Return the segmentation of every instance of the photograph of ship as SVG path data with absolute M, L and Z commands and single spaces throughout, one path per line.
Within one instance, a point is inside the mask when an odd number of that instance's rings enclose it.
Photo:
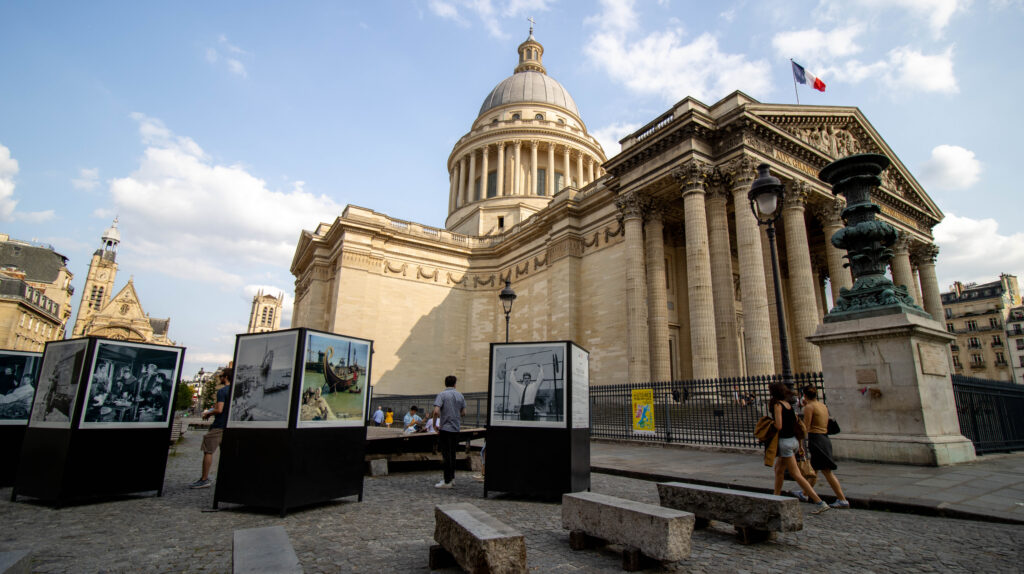
M 45 349 L 29 425 L 35 427 L 70 428 L 70 418 L 73 413 L 77 397 L 78 386 L 86 354 L 87 339 L 73 340 L 48 343 Z
M 298 414 L 299 426 L 358 426 L 364 424 L 365 416 L 364 410 L 369 377 L 370 342 L 341 336 L 308 332 L 302 379 L 302 391 Z
M 41 363 L 42 353 L 0 350 L 0 425 L 27 424 L 35 389 L 38 372 Z
M 298 339 L 298 330 L 243 336 L 239 337 L 234 361 L 235 371 L 228 421 L 228 427 L 286 428 Z
M 88 384 L 80 428 L 153 428 L 166 427 L 172 414 L 172 399 L 183 349 L 172 347 L 113 341 L 99 341 L 90 367 Z
M 491 401 L 491 423 L 512 426 L 559 426 L 564 423 L 565 403 L 565 344 L 541 344 L 533 345 L 492 346 Z

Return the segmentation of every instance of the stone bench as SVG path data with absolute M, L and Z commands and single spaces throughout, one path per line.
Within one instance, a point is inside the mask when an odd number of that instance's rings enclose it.
M 691 537 L 696 519 L 692 513 L 591 492 L 563 494 L 562 503 L 562 527 L 570 530 L 570 547 L 574 550 L 582 549 L 594 543 L 596 539 L 625 546 L 623 553 L 623 568 L 628 571 L 640 570 L 645 558 L 661 561 L 678 561 L 689 557 L 691 552 Z
M 487 573 L 498 574 L 527 572 L 525 539 L 520 532 L 492 517 L 470 503 L 454 503 L 435 506 L 435 526 L 434 539 L 438 544 L 430 548 L 429 566 L 431 570 L 447 567 L 454 563 L 469 573 Z
M 0 574 L 29 574 L 31 570 L 31 552 L 23 550 L 21 551 L 10 551 L 0 552 Z
M 235 530 L 233 537 L 233 550 L 232 565 L 234 574 L 301 574 L 303 570 L 284 528 L 280 526 Z
M 803 516 L 796 498 L 779 496 L 686 483 L 672 482 L 657 484 L 661 506 L 692 512 L 696 517 L 695 528 L 705 528 L 712 519 L 732 523 L 741 543 L 748 544 L 773 538 L 776 532 L 789 532 L 802 530 Z

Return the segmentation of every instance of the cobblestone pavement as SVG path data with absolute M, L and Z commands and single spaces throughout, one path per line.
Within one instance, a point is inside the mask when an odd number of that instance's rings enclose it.
M 230 572 L 232 535 L 234 529 L 283 524 L 306 572 L 426 572 L 428 548 L 432 543 L 434 504 L 467 501 L 524 532 L 531 572 L 621 572 L 621 556 L 612 548 L 574 552 L 568 548 L 568 535 L 560 527 L 560 508 L 557 504 L 495 495 L 483 500 L 481 486 L 460 470 L 454 490 L 434 490 L 440 471 L 419 471 L 366 479 L 363 503 L 352 497 L 294 512 L 283 519 L 275 515 L 224 503 L 220 512 L 209 513 L 213 490 L 189 490 L 186 485 L 198 476 L 201 433 L 192 432 L 169 459 L 164 497 L 142 496 L 55 509 L 23 499 L 11 504 L 9 488 L 0 489 L 0 550 L 30 549 L 34 552 L 33 572 L 147 572 Z M 802 505 L 807 514 L 802 532 L 780 534 L 775 541 L 745 547 L 734 541 L 729 525 L 715 523 L 711 529 L 694 532 L 692 557 L 665 567 L 669 570 L 693 572 L 780 572 L 798 569 L 838 572 L 1020 572 L 1024 561 L 1024 525 L 1006 525 L 862 510 L 831 511 L 819 516 L 809 515 L 810 505 Z M 594 491 L 657 504 L 654 482 L 593 473 Z

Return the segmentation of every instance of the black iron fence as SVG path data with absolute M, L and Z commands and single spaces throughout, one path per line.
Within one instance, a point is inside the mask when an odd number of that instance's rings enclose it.
M 771 375 L 723 379 L 658 382 L 594 386 L 590 388 L 591 437 L 653 442 L 682 443 L 738 447 L 759 447 L 753 433 L 753 428 L 760 417 L 768 413 L 769 392 L 767 387 L 770 383 L 782 380 L 780 375 Z M 651 433 L 634 433 L 633 428 L 632 398 L 633 390 L 647 390 L 653 391 L 655 432 Z M 821 372 L 795 375 L 796 390 L 813 383 L 819 391 L 819 398 L 825 399 Z
M 952 382 L 961 433 L 972 441 L 978 454 L 992 452 L 1018 450 L 1024 449 L 1024 386 L 1009 382 L 1004 382 L 981 379 L 959 375 L 952 375 Z
M 391 428 L 402 428 L 402 419 L 413 405 L 417 406 L 420 415 L 425 419 L 432 410 L 436 394 L 428 395 L 372 395 L 369 413 L 369 422 L 372 426 L 372 418 L 378 407 L 382 407 L 385 411 L 390 407 L 394 412 L 394 423 Z M 487 422 L 487 392 L 472 392 L 463 394 L 466 401 L 466 415 L 462 420 L 463 427 L 484 427 Z

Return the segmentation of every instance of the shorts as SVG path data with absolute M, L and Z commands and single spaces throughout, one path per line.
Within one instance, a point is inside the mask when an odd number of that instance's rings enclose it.
M 778 442 L 778 448 L 777 457 L 784 458 L 793 457 L 799 448 L 799 441 L 794 437 L 787 438 L 780 438 Z
M 224 428 L 211 428 L 206 434 L 203 439 L 201 446 L 202 453 L 213 454 L 221 444 Z

